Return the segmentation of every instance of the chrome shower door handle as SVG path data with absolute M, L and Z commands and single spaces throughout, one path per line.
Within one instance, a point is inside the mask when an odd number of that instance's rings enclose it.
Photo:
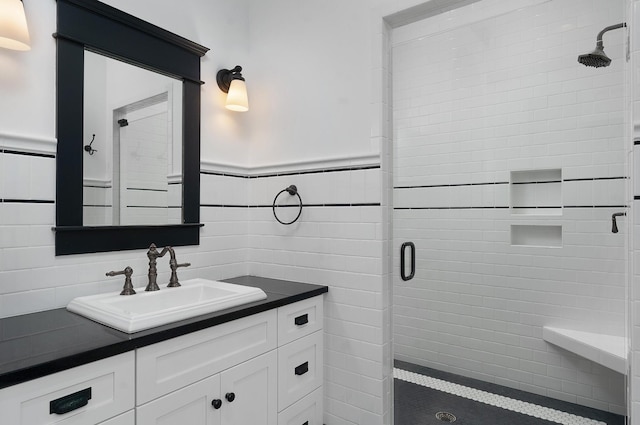
M 406 242 L 401 245 L 400 256 L 400 272 L 402 280 L 405 281 L 411 280 L 415 275 L 415 246 L 413 242 Z M 410 273 L 408 276 L 406 275 L 405 256 L 405 252 L 407 247 L 411 248 L 410 249 L 411 261 L 410 269 Z

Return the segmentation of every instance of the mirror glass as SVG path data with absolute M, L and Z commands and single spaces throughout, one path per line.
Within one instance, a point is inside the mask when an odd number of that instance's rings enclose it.
M 149 225 L 182 224 L 182 81 L 93 52 L 85 49 L 84 63 L 83 139 L 85 143 L 83 158 L 83 226 Z
M 198 245 L 200 238 L 200 147 L 201 58 L 210 49 L 96 0 L 57 0 L 57 31 L 54 35 L 57 43 L 56 154 L 56 208 L 55 255 L 105 252 L 148 248 L 150 244 L 179 246 Z

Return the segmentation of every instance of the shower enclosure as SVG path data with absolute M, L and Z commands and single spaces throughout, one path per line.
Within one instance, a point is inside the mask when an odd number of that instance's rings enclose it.
M 552 0 L 482 1 L 391 30 L 393 133 L 393 340 L 396 359 L 620 414 L 626 414 L 625 375 L 544 340 L 545 327 L 622 338 L 626 336 L 627 258 L 627 194 L 625 86 L 627 28 L 606 32 L 607 55 L 613 60 L 607 68 L 584 67 L 575 59 L 590 48 L 601 29 L 626 21 L 624 0 Z M 617 221 L 618 233 L 611 232 L 614 213 Z

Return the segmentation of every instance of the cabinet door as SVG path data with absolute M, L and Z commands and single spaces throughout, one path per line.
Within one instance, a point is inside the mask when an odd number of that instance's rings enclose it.
M 136 411 L 136 425 L 220 425 L 220 410 L 213 407 L 212 401 L 220 399 L 220 375 L 217 374 L 138 407 Z
M 271 310 L 239 319 L 141 348 L 137 350 L 136 359 L 137 380 L 136 395 L 136 404 L 141 405 L 178 389 L 185 387 L 202 379 L 273 349 L 277 348 L 277 311 Z
M 223 425 L 277 425 L 277 350 L 267 353 L 229 369 L 221 373 L 221 393 L 223 404 L 220 410 Z

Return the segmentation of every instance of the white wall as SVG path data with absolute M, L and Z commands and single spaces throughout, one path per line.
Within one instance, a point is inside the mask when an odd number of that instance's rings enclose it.
M 129 265 L 134 268 L 134 285 L 144 285 L 147 268 L 145 250 L 120 253 L 106 253 L 55 257 L 54 253 L 55 195 L 55 41 L 50 35 L 56 31 L 55 1 L 24 2 L 32 39 L 32 51 L 26 52 L 0 51 L 0 117 L 0 295 L 0 317 L 4 317 L 64 306 L 74 296 L 118 289 L 123 283 L 118 279 L 105 279 L 104 272 L 111 270 L 120 270 Z M 224 163 L 241 164 L 246 163 L 247 149 L 241 115 L 231 113 L 223 108 L 222 95 L 214 80 L 218 69 L 246 61 L 248 52 L 247 2 L 199 1 L 184 1 L 178 9 L 172 1 L 110 1 L 106 2 L 210 48 L 210 52 L 202 59 L 202 78 L 205 83 L 202 94 L 202 158 Z M 229 277 L 246 274 L 247 212 L 214 211 L 204 206 L 200 217 L 205 226 L 201 232 L 201 246 L 177 249 L 179 258 L 192 263 L 192 267 L 181 272 L 182 279 L 192 276 Z M 202 186 L 203 197 L 214 191 L 224 191 L 214 179 L 203 179 Z M 20 153 L 36 151 L 46 156 L 28 156 Z M 168 279 L 168 265 L 159 270 Z
M 378 153 L 378 147 L 369 142 L 371 76 L 369 69 L 371 54 L 369 3 L 365 1 L 343 2 L 336 1 L 314 2 L 300 2 L 288 0 L 252 1 L 250 12 L 251 67 L 247 69 L 247 83 L 250 88 L 251 149 L 250 154 L 250 166 L 257 166 L 312 159 Z
M 384 2 L 331 0 L 327 1 L 257 0 L 250 3 L 251 62 L 246 74 L 250 95 L 251 143 L 249 165 L 255 173 L 272 173 L 251 181 L 250 204 L 270 205 L 276 193 L 290 184 L 296 184 L 306 205 L 299 221 L 289 227 L 276 223 L 269 208 L 251 209 L 249 267 L 252 274 L 330 285 L 325 307 L 325 423 L 334 425 L 351 424 L 388 424 L 392 422 L 390 359 L 391 348 L 389 332 L 382 332 L 389 320 L 384 255 L 385 217 L 380 206 L 384 201 L 381 168 L 349 170 L 362 165 L 380 165 L 382 116 L 379 112 L 382 82 L 371 69 L 382 67 L 382 13 L 374 8 Z M 333 170 L 329 172 L 299 174 L 310 170 Z M 292 173 L 285 176 L 273 175 L 283 171 Z

